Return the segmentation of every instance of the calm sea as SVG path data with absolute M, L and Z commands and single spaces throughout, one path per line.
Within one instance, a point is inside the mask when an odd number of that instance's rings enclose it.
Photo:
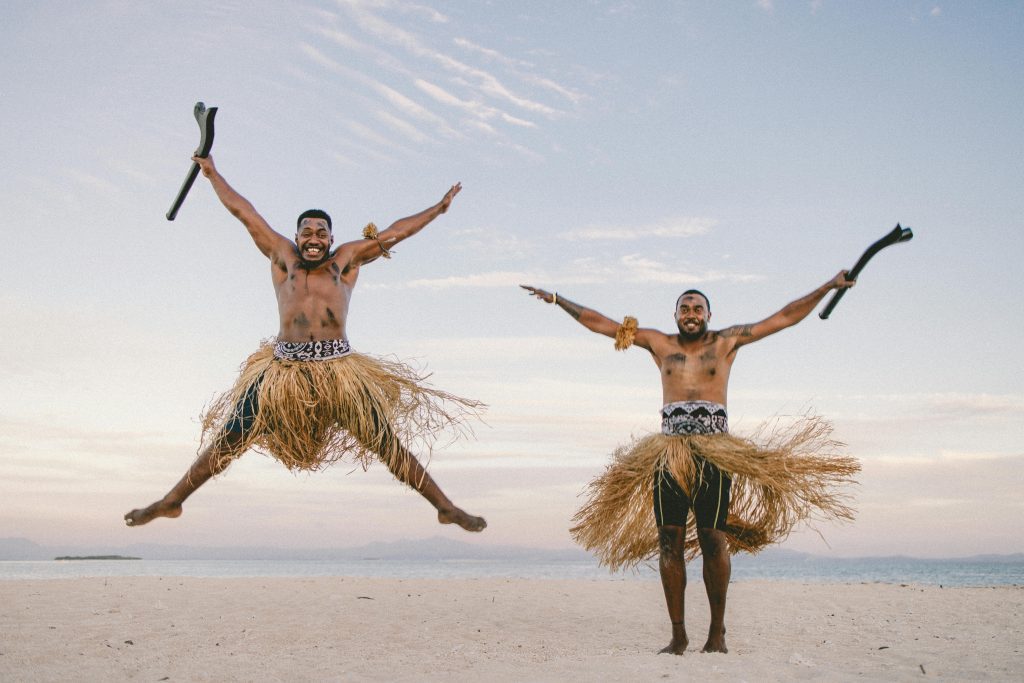
M 591 560 L 390 560 L 368 559 L 364 560 L 83 560 L 61 561 L 0 561 L 0 580 L 135 576 L 244 577 L 312 577 L 335 576 L 395 578 L 526 578 L 533 579 L 658 580 L 656 565 L 642 567 L 638 570 L 611 574 Z M 955 586 L 1024 585 L 1024 560 L 985 561 L 981 560 L 940 560 L 901 558 L 824 559 L 820 558 L 771 559 L 760 562 L 759 558 L 740 555 L 734 558 L 732 580 L 736 582 L 765 579 L 833 583 L 854 583 L 869 582 Z M 690 564 L 689 575 L 695 579 L 700 576 L 700 560 Z

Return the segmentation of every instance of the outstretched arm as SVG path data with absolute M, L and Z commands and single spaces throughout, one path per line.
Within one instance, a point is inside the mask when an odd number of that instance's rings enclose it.
M 416 214 L 397 220 L 384 230 L 379 232 L 377 239 L 366 239 L 348 244 L 355 249 L 351 262 L 358 266 L 373 260 L 386 253 L 396 244 L 416 234 L 437 217 L 446 212 L 455 196 L 461 191 L 461 183 L 455 183 L 438 203 Z
M 761 339 L 798 323 L 808 316 L 830 291 L 837 289 L 844 289 L 855 285 L 855 280 L 847 279 L 848 271 L 842 270 L 834 277 L 807 295 L 788 304 L 783 308 L 769 317 L 757 323 L 745 325 L 739 325 L 724 329 L 720 334 L 729 337 L 736 337 L 736 347 L 744 345 Z
M 264 255 L 271 259 L 274 249 L 291 244 L 289 240 L 273 230 L 265 220 L 255 209 L 252 204 L 233 189 L 219 173 L 214 164 L 212 156 L 203 157 L 193 156 L 192 158 L 199 166 L 204 176 L 209 179 L 214 190 L 220 200 L 230 213 L 243 223 L 257 246 Z
M 621 324 L 594 310 L 575 303 L 556 293 L 550 293 L 542 289 L 524 285 L 519 286 L 537 298 L 548 303 L 553 303 L 565 311 L 583 326 L 592 331 L 612 338 L 616 337 Z M 638 346 L 650 350 L 649 330 L 639 329 L 633 342 Z

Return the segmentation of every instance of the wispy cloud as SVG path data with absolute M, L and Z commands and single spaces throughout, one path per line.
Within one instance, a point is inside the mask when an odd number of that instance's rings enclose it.
M 378 40 L 400 47 L 417 59 L 427 59 L 446 71 L 463 79 L 466 85 L 485 95 L 514 105 L 524 110 L 551 118 L 562 116 L 564 112 L 537 100 L 517 93 L 493 73 L 460 60 L 433 47 L 410 31 L 403 29 L 373 13 L 370 6 L 356 2 L 343 2 L 361 29 Z M 471 45 L 476 52 L 507 64 L 512 61 L 496 52 L 465 41 L 456 44 L 464 48 Z
M 355 135 L 362 139 L 379 146 L 407 154 L 411 151 L 407 148 L 395 142 L 394 139 L 378 132 L 372 129 L 368 126 L 360 122 L 352 120 L 344 120 L 346 127 Z
M 452 248 L 490 255 L 499 255 L 504 258 L 512 258 L 520 260 L 526 257 L 530 244 L 528 240 L 524 240 L 520 235 L 504 230 L 498 230 L 489 228 L 473 227 L 453 231 L 452 234 L 458 242 Z
M 595 258 L 580 259 L 570 262 L 557 272 L 496 270 L 437 278 L 423 278 L 400 283 L 374 285 L 378 288 L 419 288 L 442 289 L 474 287 L 479 288 L 505 287 L 524 283 L 557 282 L 564 286 L 568 284 L 595 284 L 616 282 L 671 284 L 693 284 L 725 281 L 738 282 L 749 282 L 759 280 L 761 276 L 745 273 L 714 270 L 697 271 L 685 269 L 658 261 L 642 255 L 629 254 L 612 261 L 606 261 Z
M 428 6 L 387 0 L 336 0 L 337 14 L 319 13 L 321 25 L 311 26 L 311 34 L 324 39 L 300 46 L 303 53 L 317 64 L 358 84 L 353 96 L 378 98 L 398 118 L 385 123 L 413 143 L 428 143 L 436 130 L 449 139 L 473 139 L 503 155 L 509 151 L 535 163 L 545 161 L 544 150 L 534 148 L 534 139 L 522 139 L 523 132 L 539 130 L 545 123 L 569 118 L 586 96 L 570 84 L 559 82 L 556 72 L 575 71 L 579 68 L 563 59 L 545 58 L 544 67 L 519 55 L 509 55 L 464 35 L 452 35 L 458 28 L 452 18 Z M 351 53 L 358 56 L 359 69 L 349 66 Z M 333 56 L 336 47 L 345 52 L 344 57 Z
M 511 67 L 530 68 L 534 66 L 532 63 L 506 56 L 496 50 L 481 46 L 465 38 L 458 37 L 453 40 L 454 44 L 470 52 L 474 52 L 483 56 L 487 59 Z
M 417 4 L 409 4 L 405 6 L 407 12 L 419 14 L 424 16 L 430 21 L 434 23 L 448 23 L 449 19 L 448 16 L 443 14 L 431 7 Z
M 576 229 L 561 234 L 560 238 L 572 240 L 612 240 L 625 241 L 658 237 L 689 237 L 708 233 L 717 224 L 716 220 L 699 217 L 682 217 L 666 219 L 646 225 L 614 226 L 598 226 Z
M 351 152 L 354 152 L 357 158 L 372 158 L 385 163 L 395 163 L 397 159 L 384 151 L 384 149 L 371 145 L 363 144 L 351 136 L 336 140 L 338 144 L 346 148 Z M 344 164 L 348 165 L 353 162 L 350 156 L 342 153 L 336 153 L 335 155 L 338 160 Z M 389 144 L 388 148 L 392 148 Z
M 685 284 L 692 284 L 727 281 L 738 282 L 749 282 L 759 280 L 759 276 L 753 274 L 713 270 L 697 271 L 687 270 L 675 264 L 666 264 L 642 255 L 630 254 L 622 257 L 616 275 L 623 280 L 638 283 Z
M 405 136 L 412 141 L 418 143 L 422 143 L 430 140 L 429 136 L 422 132 L 412 124 L 386 111 L 375 111 L 374 116 L 396 131 Z
M 901 420 L 909 419 L 948 423 L 988 418 L 1001 420 L 1012 419 L 1018 424 L 1024 422 L 1024 396 L 1016 394 L 998 394 L 942 392 L 938 393 L 915 393 L 844 397 L 853 400 L 863 400 L 871 403 L 900 407 Z
M 515 286 L 520 283 L 530 281 L 536 275 L 525 271 L 493 271 L 457 276 L 450 276 L 442 278 L 425 278 L 412 280 L 407 283 L 407 287 L 414 288 L 443 289 L 465 287 L 490 288 Z
M 550 79 L 530 74 L 520 74 L 525 81 L 546 89 L 550 90 L 566 98 L 574 104 L 579 104 L 584 98 L 583 94 L 560 84 Z
M 479 120 L 490 120 L 499 119 L 515 125 L 530 127 L 535 127 L 535 123 L 514 117 L 494 107 L 485 104 L 479 101 L 463 100 L 437 85 L 422 79 L 416 79 L 414 83 L 416 87 L 441 104 L 457 108 Z
M 340 74 L 372 90 L 387 103 L 411 118 L 432 124 L 439 132 L 452 137 L 459 137 L 458 133 L 448 125 L 444 118 L 438 115 L 391 87 L 367 76 L 360 72 L 343 65 L 331 58 L 315 47 L 307 43 L 302 43 L 299 48 L 308 58 L 325 68 Z

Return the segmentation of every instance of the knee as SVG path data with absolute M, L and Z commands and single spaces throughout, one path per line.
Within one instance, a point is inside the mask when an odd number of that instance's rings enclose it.
M 658 526 L 660 557 L 665 561 L 683 561 L 685 552 L 685 527 L 669 526 Z
M 728 538 L 725 533 L 719 530 L 711 528 L 699 528 L 697 531 L 698 539 L 701 549 L 702 554 L 705 558 L 712 557 L 728 556 L 729 550 L 729 543 Z

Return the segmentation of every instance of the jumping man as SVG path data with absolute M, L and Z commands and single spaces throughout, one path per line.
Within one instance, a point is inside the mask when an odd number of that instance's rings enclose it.
M 294 242 L 274 231 L 248 200 L 233 190 L 216 169 L 212 157 L 194 157 L 225 208 L 244 224 L 258 249 L 268 258 L 281 321 L 276 339 L 262 347 L 247 360 L 233 389 L 216 400 L 203 419 L 203 444 L 195 461 L 179 482 L 160 500 L 124 515 L 128 526 L 141 526 L 158 517 L 178 517 L 188 496 L 251 447 L 270 454 L 291 469 L 316 470 L 348 454 L 366 467 L 373 459 L 381 459 L 399 480 L 411 486 L 436 508 L 440 523 L 455 524 L 471 532 L 486 528 L 485 519 L 470 515 L 452 503 L 408 449 L 412 443 L 429 448 L 437 431 L 459 425 L 461 418 L 482 408 L 481 404 L 427 387 L 420 376 L 405 364 L 353 352 L 347 340 L 346 323 L 350 299 L 362 266 L 382 256 L 389 257 L 392 246 L 414 235 L 447 210 L 462 185 L 453 185 L 437 205 L 397 221 L 380 233 L 371 223 L 360 238 L 330 250 L 334 240 L 330 215 L 315 208 L 299 215 Z

